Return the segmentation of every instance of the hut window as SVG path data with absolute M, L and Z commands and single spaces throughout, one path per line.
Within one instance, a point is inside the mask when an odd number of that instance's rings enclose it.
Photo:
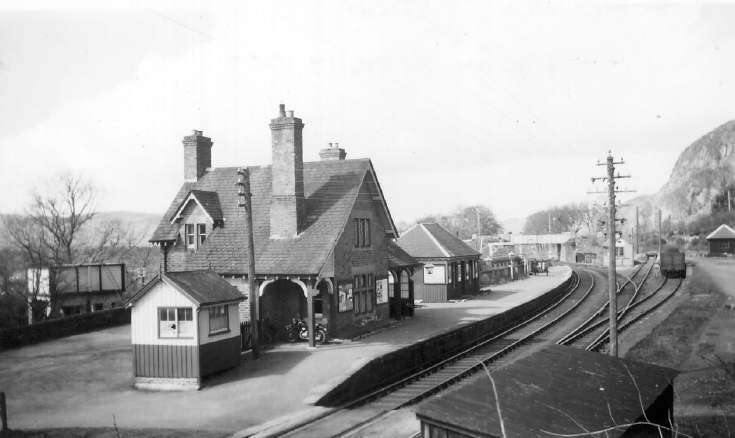
M 220 306 L 215 306 L 209 309 L 209 335 L 230 331 L 229 330 L 228 305 L 222 305 Z
M 185 224 L 186 244 L 187 248 L 191 249 L 195 249 L 196 248 L 196 244 L 194 224 Z
M 193 321 L 193 313 L 192 308 L 187 308 L 163 307 L 159 309 L 159 338 L 191 338 L 194 332 Z

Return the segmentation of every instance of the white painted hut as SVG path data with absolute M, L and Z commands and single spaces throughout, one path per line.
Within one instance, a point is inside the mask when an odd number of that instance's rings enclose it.
M 200 389 L 201 379 L 207 375 L 237 366 L 240 360 L 240 331 L 237 305 L 245 298 L 238 290 L 213 271 L 187 271 L 161 273 L 143 287 L 130 301 L 131 311 L 131 340 L 133 347 L 134 384 L 136 388 L 169 390 Z

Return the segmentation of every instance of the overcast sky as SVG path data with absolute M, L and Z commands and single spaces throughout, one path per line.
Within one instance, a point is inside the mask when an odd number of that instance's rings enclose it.
M 330 142 L 341 142 L 350 158 L 371 157 L 395 220 L 410 220 L 425 214 L 448 211 L 460 204 L 487 204 L 502 218 L 521 217 L 554 204 L 588 200 L 589 177 L 603 172 L 594 165 L 611 149 L 626 160 L 625 172 L 634 175 L 629 184 L 641 193 L 654 193 L 665 182 L 678 155 L 692 141 L 735 116 L 735 4 L 713 4 L 502 2 L 375 1 L 214 3 L 204 2 L 120 2 L 93 9 L 99 2 L 75 2 L 54 10 L 63 2 L 0 3 L 0 213 L 21 211 L 34 184 L 66 170 L 81 171 L 100 188 L 99 209 L 163 213 L 183 180 L 183 136 L 198 128 L 213 139 L 213 166 L 270 164 L 270 122 L 282 101 L 304 120 L 304 159 L 318 160 L 318 150 Z

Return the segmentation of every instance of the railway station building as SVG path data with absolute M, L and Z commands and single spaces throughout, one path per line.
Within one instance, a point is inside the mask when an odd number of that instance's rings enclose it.
M 600 435 L 612 437 L 659 436 L 656 426 L 670 428 L 669 417 L 673 418 L 673 381 L 678 372 L 674 370 L 569 347 L 553 345 L 492 373 L 495 388 L 484 372 L 418 406 L 416 415 L 421 424 L 422 436 L 427 438 L 442 437 L 466 438 L 473 437 L 502 437 L 501 424 L 495 405 L 501 405 L 503 425 L 507 436 L 530 437 Z M 665 428 L 663 436 L 669 436 Z
M 706 237 L 709 248 L 709 255 L 718 256 L 728 254 L 735 254 L 735 230 L 727 224 L 722 224 Z
M 258 303 L 242 302 L 239 307 L 239 320 L 249 321 L 249 307 L 257 304 L 263 339 L 267 337 L 277 340 L 286 335 L 283 327 L 296 317 L 323 323 L 332 337 L 350 337 L 388 323 L 391 313 L 388 291 L 389 271 L 409 271 L 416 262 L 411 259 L 398 266 L 391 265 L 396 260 L 389 258 L 389 246 L 398 235 L 374 168 L 370 159 L 346 159 L 346 151 L 334 143 L 321 150 L 319 161 L 303 162 L 303 121 L 281 105 L 277 117 L 270 121 L 272 161 L 270 165 L 246 167 L 252 199 L 252 213 L 256 282 Z M 248 297 L 248 228 L 244 208 L 239 207 L 238 167 L 212 167 L 212 140 L 199 131 L 183 138 L 184 180 L 151 238 L 151 242 L 160 246 L 166 273 L 205 269 L 214 271 L 239 290 L 244 296 Z M 404 296 L 404 290 L 392 290 L 399 297 Z
M 438 224 L 434 223 L 419 223 L 407 230 L 397 241 L 398 245 L 409 255 L 422 264 L 422 269 L 416 269 L 411 278 L 415 292 L 415 299 L 425 302 L 446 302 L 447 300 L 458 299 L 465 295 L 471 295 L 479 293 L 479 268 L 480 252 L 472 248 Z

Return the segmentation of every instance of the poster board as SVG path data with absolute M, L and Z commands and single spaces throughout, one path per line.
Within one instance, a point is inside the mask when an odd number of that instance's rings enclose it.
M 424 284 L 445 284 L 446 280 L 445 269 L 446 269 L 445 265 L 438 265 L 428 264 L 423 267 L 424 280 Z
M 388 302 L 388 278 L 378 279 L 376 283 L 376 300 L 377 304 L 383 304 Z

